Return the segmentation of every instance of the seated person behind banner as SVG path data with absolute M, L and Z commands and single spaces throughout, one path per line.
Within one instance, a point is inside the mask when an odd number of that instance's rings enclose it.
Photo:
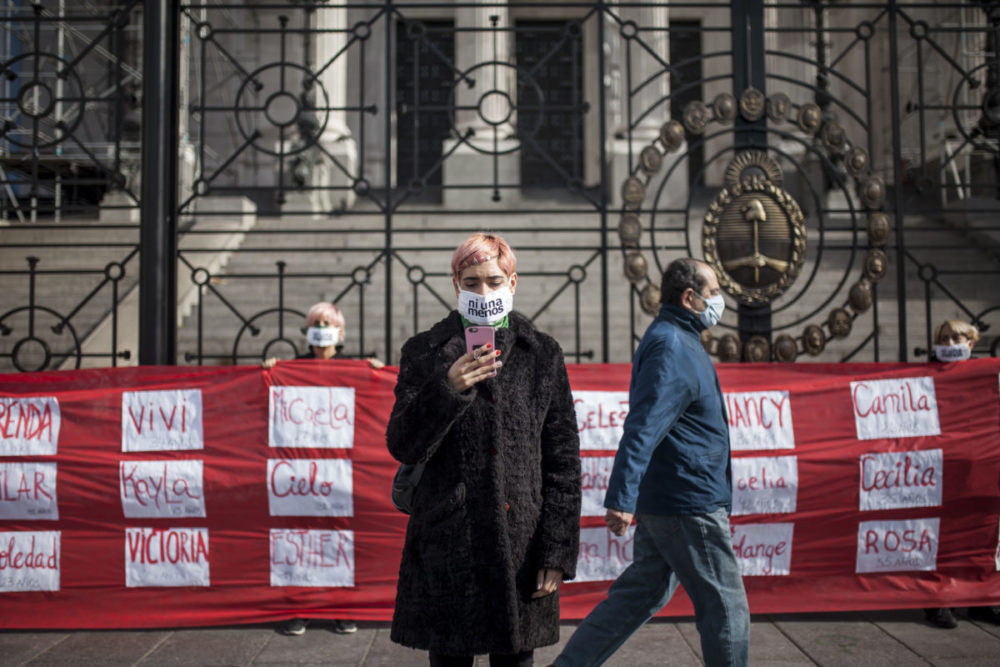
M 311 307 L 306 316 L 307 338 L 309 349 L 304 353 L 296 357 L 296 359 L 310 359 L 329 360 L 336 356 L 343 340 L 346 326 L 342 312 L 337 306 L 329 302 L 318 302 Z M 282 627 L 281 632 L 286 635 L 299 636 L 304 634 L 309 620 L 302 618 L 295 618 L 290 620 Z M 350 620 L 334 620 L 333 631 L 339 634 L 350 634 L 358 631 L 355 622 Z M 367 360 L 374 369 L 381 369 L 386 364 L 375 358 L 371 358 Z M 261 363 L 263 368 L 271 368 L 278 362 L 278 358 L 270 358 Z
M 390 639 L 407 647 L 429 651 L 430 666 L 472 666 L 476 654 L 489 654 L 492 667 L 532 665 L 534 649 L 559 641 L 559 587 L 562 580 L 574 577 L 577 559 L 581 500 L 579 442 L 573 400 L 562 352 L 556 340 L 538 331 L 527 318 L 511 310 L 513 293 L 518 285 L 514 253 L 499 235 L 476 233 L 460 245 L 453 254 L 451 268 L 458 308 L 430 329 L 411 338 L 403 347 L 394 405 L 386 430 L 389 453 L 406 464 L 427 463 L 415 491 L 401 561 Z M 491 332 L 496 340 L 466 349 L 466 327 L 478 328 L 470 336 Z
M 346 326 L 342 312 L 334 303 L 324 301 L 314 304 L 309 310 L 306 316 L 307 338 L 309 349 L 295 359 L 313 359 L 328 360 L 337 355 L 345 338 Z M 385 366 L 384 362 L 372 357 L 367 360 L 372 368 L 379 369 Z M 262 362 L 262 367 L 271 368 L 278 362 L 277 358 L 272 357 Z
M 952 319 L 944 321 L 938 328 L 935 337 L 934 359 L 943 362 L 959 362 L 970 358 L 972 350 L 979 337 L 978 329 L 974 325 L 961 320 Z M 927 621 L 940 628 L 951 629 L 958 627 L 952 608 L 929 608 L 924 610 Z M 970 607 L 968 615 L 972 619 L 985 621 L 1000 625 L 1000 606 L 982 606 L 980 607 Z

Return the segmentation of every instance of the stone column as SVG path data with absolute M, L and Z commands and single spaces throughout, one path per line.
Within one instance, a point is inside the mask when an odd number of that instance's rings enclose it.
M 459 7 L 455 9 L 455 50 L 456 66 L 462 78 L 456 84 L 456 111 L 455 126 L 461 137 L 446 139 L 443 149 L 446 158 L 443 166 L 444 202 L 446 206 L 475 206 L 493 202 L 511 203 L 519 199 L 518 190 L 502 189 L 494 192 L 494 180 L 503 185 L 520 185 L 520 161 L 516 136 L 516 75 L 512 44 L 513 34 L 508 6 L 481 2 L 475 6 Z M 456 185 L 479 185 L 483 187 L 457 190 L 447 188 Z M 494 153 L 499 153 L 494 165 Z
M 352 190 L 329 190 L 330 187 L 351 187 L 357 177 L 358 159 L 357 144 L 347 123 L 347 114 L 344 108 L 347 104 L 348 52 L 342 52 L 348 41 L 348 11 L 343 0 L 330 0 L 318 5 L 313 13 L 314 31 L 312 35 L 312 67 L 325 94 L 317 90 L 315 94 L 316 113 L 321 120 L 326 117 L 326 124 L 317 140 L 319 145 L 347 170 L 347 174 L 320 151 L 313 151 L 311 187 L 317 188 L 310 194 L 314 210 L 323 213 L 345 206 L 352 207 L 356 197 Z

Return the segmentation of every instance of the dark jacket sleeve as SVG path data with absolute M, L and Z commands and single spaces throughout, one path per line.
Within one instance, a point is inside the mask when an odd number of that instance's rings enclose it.
M 550 405 L 542 429 L 542 454 L 543 496 L 540 526 L 542 567 L 562 569 L 564 579 L 574 578 L 578 555 L 581 500 L 579 441 L 573 398 L 561 350 L 553 343 L 555 349 L 552 354 L 555 361 L 551 379 L 555 384 Z
M 475 388 L 460 393 L 453 390 L 447 380 L 448 366 L 436 363 L 436 350 L 430 348 L 420 335 L 409 340 L 403 347 L 398 379 L 395 388 L 395 403 L 386 429 L 387 447 L 393 457 L 404 463 L 416 463 L 425 462 L 433 455 L 453 424 L 471 404 L 476 394 Z

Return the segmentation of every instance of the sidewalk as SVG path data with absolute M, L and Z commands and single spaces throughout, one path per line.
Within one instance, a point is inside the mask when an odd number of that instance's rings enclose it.
M 260 626 L 142 631 L 0 631 L 0 665 L 147 665 L 297 665 L 426 667 L 426 653 L 406 649 L 389 641 L 388 623 L 360 623 L 356 635 L 334 635 L 329 623 L 315 622 L 302 637 L 284 637 L 272 626 Z M 880 612 L 780 615 L 753 617 L 751 657 L 752 665 L 814 665 L 864 667 L 884 665 L 954 665 L 964 667 L 1000 665 L 1000 626 L 973 622 L 959 612 L 960 624 L 956 630 L 943 630 L 927 625 L 920 610 Z M 696 666 L 702 664 L 697 630 L 692 622 L 653 621 L 642 629 L 606 664 L 610 667 L 640 667 L 657 665 Z M 556 656 L 558 645 L 536 651 L 535 665 L 542 667 Z M 577 624 L 563 624 L 561 643 L 566 641 Z M 489 665 L 485 656 L 477 661 L 477 667 Z

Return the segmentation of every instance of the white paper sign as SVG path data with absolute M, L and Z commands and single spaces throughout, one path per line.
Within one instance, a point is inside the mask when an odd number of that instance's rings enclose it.
M 633 546 L 635 525 L 631 525 L 624 536 L 618 537 L 605 527 L 581 529 L 576 575 L 573 582 L 596 581 L 610 581 L 615 579 L 633 562 L 634 556 Z
M 352 462 L 347 459 L 268 459 L 268 495 L 270 516 L 353 516 Z
M 354 585 L 354 531 L 285 529 L 271 529 L 270 534 L 270 560 L 271 586 L 350 587 Z
M 774 523 L 731 526 L 733 546 L 739 565 L 742 576 L 789 576 L 793 541 L 794 523 Z
M 0 532 L 0 592 L 33 591 L 60 591 L 61 532 L 57 531 L 33 531 L 31 532 Z
M 126 587 L 210 586 L 209 554 L 209 536 L 207 528 L 127 528 L 125 546 Z
M 56 475 L 58 466 L 54 463 L 0 463 L 0 519 L 58 520 L 58 515 Z
M 856 568 L 856 573 L 899 571 L 932 571 L 936 569 L 936 560 L 939 538 L 939 518 L 914 519 L 889 521 L 884 520 L 859 523 Z
M 732 459 L 732 482 L 733 486 L 732 515 L 787 513 L 795 512 L 796 508 L 798 480 L 796 456 L 784 456 L 780 457 L 741 457 Z
M 0 455 L 7 456 L 38 455 L 53 455 L 57 453 L 61 419 L 59 403 L 55 397 L 34 397 L 18 398 L 0 397 Z
M 579 390 L 573 391 L 574 403 L 580 440 L 580 448 L 586 450 L 617 450 L 619 442 L 623 434 L 623 426 L 629 410 L 629 399 L 628 392 L 618 391 L 590 391 Z
M 203 450 L 202 400 L 201 389 L 181 390 L 174 390 L 122 392 L 122 452 L 185 450 Z
M 582 516 L 604 516 L 606 511 L 603 505 L 614 460 L 614 457 L 581 457 Z
M 755 450 L 794 449 L 795 443 L 790 400 L 788 391 L 759 391 L 761 392 L 724 393 L 729 424 L 731 449 L 735 451 Z
M 859 507 L 860 511 L 912 507 L 940 506 L 942 502 L 943 472 L 943 449 L 906 452 L 895 452 L 864 454 L 860 458 L 860 472 Z
M 851 382 L 850 386 L 856 427 L 857 438 L 863 440 L 868 439 L 913 437 L 940 434 L 940 429 L 934 382 L 932 377 L 917 377 Z
M 203 462 L 199 460 L 170 460 L 166 461 L 120 461 L 120 494 L 124 516 L 130 518 L 158 517 L 163 518 L 186 517 L 205 517 L 203 481 Z
M 355 413 L 355 389 L 351 387 L 311 387 L 278 386 L 270 388 L 269 409 L 269 447 L 282 447 L 349 448 L 353 447 Z

